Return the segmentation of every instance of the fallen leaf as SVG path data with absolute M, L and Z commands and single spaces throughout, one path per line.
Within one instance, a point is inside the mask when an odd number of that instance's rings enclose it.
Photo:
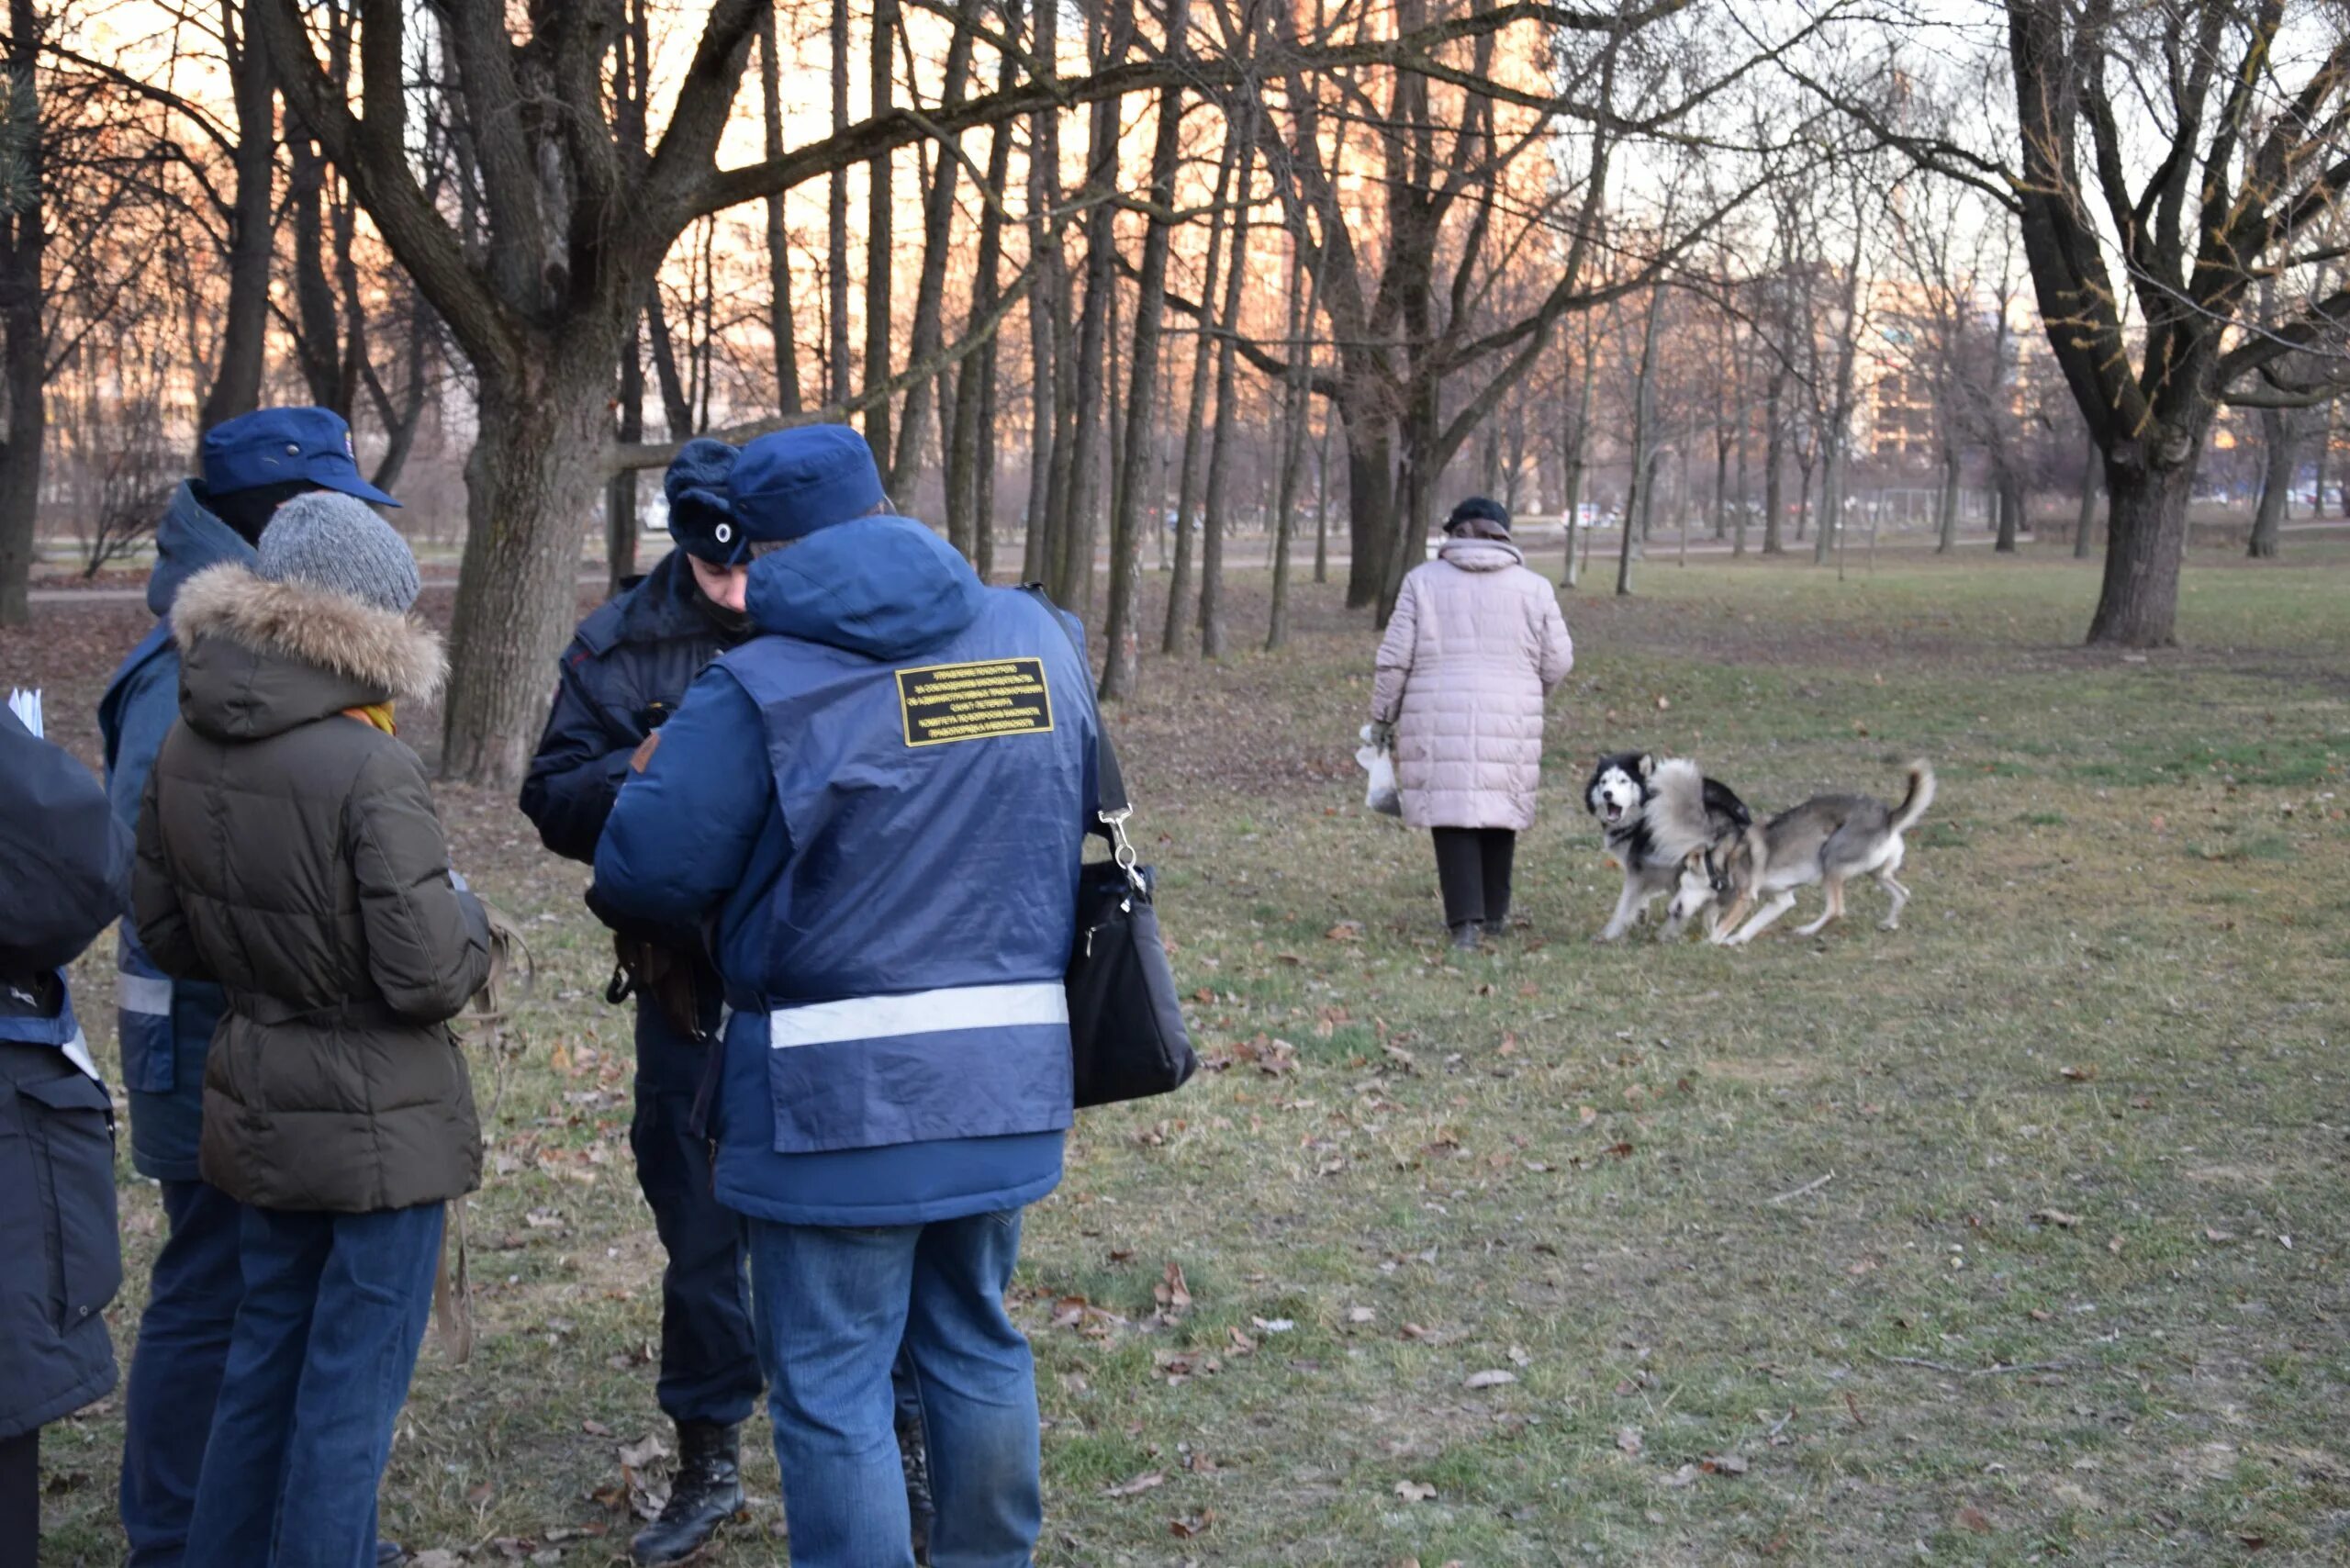
M 590 1418 L 582 1420 L 582 1431 L 588 1435 L 599 1437 L 609 1437 L 612 1435 L 612 1430 L 601 1422 Z
M 1713 1456 L 1704 1460 L 1702 1468 L 1710 1473 L 1731 1476 L 1744 1475 L 1748 1472 L 1749 1462 L 1741 1456 L 1733 1453 Z
M 2216 1228 L 2207 1227 L 2203 1233 L 2205 1240 L 2214 1243 L 2223 1243 L 2235 1240 L 2236 1237 L 2232 1233 Z
M 454 1553 L 446 1550 L 435 1548 L 413 1555 L 406 1560 L 410 1568 L 465 1568 L 463 1561 Z
M 1367 1324 L 1375 1320 L 1376 1315 L 1375 1309 L 1368 1306 L 1357 1305 L 1348 1308 L 1347 1315 L 1348 1321 L 1356 1324 Z
M 1293 1331 L 1296 1326 L 1293 1320 L 1284 1318 L 1270 1319 L 1252 1317 L 1251 1321 L 1259 1331 L 1268 1335 L 1282 1334 Z
M 2096 1080 L 2098 1074 L 2098 1068 L 2093 1064 L 2065 1066 L 2060 1070 L 2060 1075 L 2065 1079 L 2076 1081 L 2088 1081 Z
M 1677 1488 L 1686 1487 L 1695 1482 L 1699 1473 L 1695 1464 L 1684 1463 L 1673 1473 L 1662 1478 L 1663 1484 L 1669 1487 Z
M 1639 1428 L 1628 1427 L 1620 1429 L 1616 1438 L 1616 1445 L 1619 1450 L 1628 1455 L 1637 1455 L 1642 1452 L 1645 1441 Z
M 1107 1497 L 1119 1498 L 1136 1495 L 1164 1484 L 1165 1473 L 1154 1471 L 1140 1473 L 1125 1482 L 1106 1487 L 1102 1495 Z
M 1170 1533 L 1181 1539 L 1194 1539 L 1212 1526 L 1215 1516 L 1211 1508 L 1194 1516 L 1172 1518 L 1169 1521 Z
M 1354 942 L 1363 940 L 1364 929 L 1361 921 L 1341 921 L 1325 933 L 1326 939 L 1345 942 Z
M 2081 1218 L 2076 1215 L 2056 1209 L 2050 1208 L 2034 1211 L 2029 1216 L 2033 1223 L 2051 1225 L 2063 1228 L 2072 1228 L 2078 1226 Z
M 1502 1369 L 1487 1369 L 1471 1373 L 1465 1380 L 1465 1386 L 1472 1391 L 1516 1383 L 1518 1380 L 1515 1373 Z
M 1406 1503 L 1414 1503 L 1434 1499 L 1438 1495 L 1437 1488 L 1432 1484 L 1407 1480 L 1397 1482 L 1393 1488 L 1394 1494 Z
M 1180 1264 L 1171 1259 L 1166 1266 L 1164 1280 L 1155 1292 L 1159 1305 L 1169 1316 L 1178 1316 L 1190 1310 L 1192 1305 L 1192 1299 Z
M 1994 1528 L 1991 1521 L 1981 1510 L 1970 1505 L 1961 1507 L 1954 1516 L 1954 1523 L 1959 1527 L 1974 1533 L 1982 1534 L 1991 1533 Z

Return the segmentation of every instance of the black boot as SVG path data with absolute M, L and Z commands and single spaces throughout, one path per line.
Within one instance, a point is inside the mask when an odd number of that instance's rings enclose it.
M 909 1419 L 901 1416 L 896 1424 L 912 1527 L 912 1550 L 917 1564 L 927 1564 L 929 1538 L 934 1510 L 931 1492 L 924 1435 L 919 1417 Z
M 375 1568 L 394 1568 L 406 1560 L 406 1551 L 397 1542 L 379 1539 L 376 1544 L 375 1559 Z
M 1455 949 L 1473 951 L 1479 947 L 1482 940 L 1482 931 L 1479 922 L 1472 920 L 1455 924 L 1451 926 L 1452 939 L 1451 945 Z
M 701 1422 L 678 1423 L 679 1462 L 669 1497 L 658 1518 L 636 1535 L 630 1549 L 632 1561 L 639 1564 L 662 1564 L 681 1562 L 706 1544 L 722 1523 L 740 1510 L 744 1503 L 738 1465 L 738 1429 L 735 1426 Z

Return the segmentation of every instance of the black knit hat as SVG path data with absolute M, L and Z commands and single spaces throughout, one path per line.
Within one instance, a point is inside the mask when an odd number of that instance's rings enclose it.
M 1463 523 L 1480 520 L 1495 524 L 1506 534 L 1512 525 L 1508 510 L 1500 503 L 1486 497 L 1475 496 L 1461 500 L 1451 511 L 1445 524 L 1445 532 L 1449 532 L 1458 531 Z

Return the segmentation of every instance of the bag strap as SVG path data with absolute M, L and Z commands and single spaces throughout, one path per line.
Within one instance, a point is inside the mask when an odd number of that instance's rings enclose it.
M 1126 876 L 1134 891 L 1147 897 L 1148 885 L 1138 866 L 1138 856 L 1124 827 L 1133 810 L 1113 741 L 1097 702 L 1097 812 L 1100 831 L 1112 846 L 1113 859 Z M 1043 608 L 1065 634 L 1091 678 L 1082 645 L 1071 625 L 1040 584 L 1021 584 L 1021 590 Z

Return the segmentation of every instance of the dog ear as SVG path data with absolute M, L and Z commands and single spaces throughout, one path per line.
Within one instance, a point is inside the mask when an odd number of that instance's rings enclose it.
M 1652 777 L 1658 766 L 1658 759 L 1651 754 L 1642 754 L 1638 760 L 1638 771 L 1640 778 L 1645 780 Z

